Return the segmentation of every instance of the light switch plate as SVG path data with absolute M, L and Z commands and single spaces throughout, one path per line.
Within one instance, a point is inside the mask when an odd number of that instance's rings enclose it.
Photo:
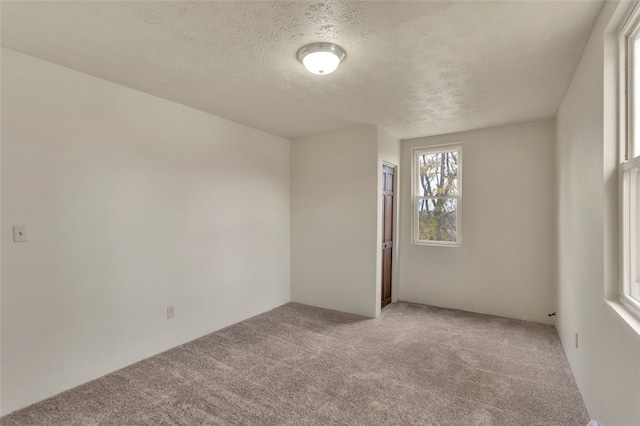
M 26 234 L 26 226 L 24 225 L 14 225 L 13 228 L 13 241 L 16 242 L 25 242 L 27 241 Z

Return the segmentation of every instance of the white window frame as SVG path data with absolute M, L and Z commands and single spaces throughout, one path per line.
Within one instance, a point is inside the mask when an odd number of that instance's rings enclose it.
M 636 252 L 640 247 L 638 221 L 634 222 L 630 214 L 633 205 L 640 211 L 640 202 L 637 195 L 630 192 L 631 174 L 635 168 L 640 168 L 640 152 L 634 152 L 634 145 L 640 146 L 634 140 L 635 127 L 640 125 L 633 120 L 635 113 L 634 108 L 640 108 L 640 99 L 634 99 L 634 86 L 640 85 L 640 81 L 634 81 L 634 66 L 640 66 L 640 58 L 635 58 L 634 43 L 640 42 L 633 39 L 640 35 L 640 7 L 636 4 L 631 14 L 619 32 L 620 83 L 619 92 L 620 101 L 619 122 L 620 147 L 619 166 L 620 246 L 620 259 L 621 277 L 619 289 L 619 301 L 634 315 L 640 319 L 640 302 L 631 296 L 631 288 L 640 284 L 640 263 Z
M 429 246 L 458 247 L 462 245 L 462 171 L 463 167 L 462 158 L 462 145 L 458 143 L 452 144 L 419 147 L 412 149 L 411 185 L 412 193 L 411 201 L 412 221 L 412 244 Z M 439 197 L 426 197 L 418 195 L 420 186 L 419 181 L 418 158 L 419 155 L 438 153 L 456 151 L 458 154 L 458 163 L 457 178 L 458 194 Z M 456 213 L 456 236 L 457 238 L 455 242 L 444 241 L 422 240 L 419 239 L 419 230 L 417 206 L 417 201 L 424 198 L 454 198 L 457 200 Z

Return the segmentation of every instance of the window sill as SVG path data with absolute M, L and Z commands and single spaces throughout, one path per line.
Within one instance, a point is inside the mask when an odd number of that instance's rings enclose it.
M 622 302 L 618 300 L 613 300 L 605 299 L 605 301 L 610 308 L 640 336 L 640 318 L 635 314 L 626 306 Z
M 428 246 L 449 247 L 460 247 L 462 243 L 456 243 L 436 242 L 415 241 L 411 241 L 413 245 L 424 246 Z

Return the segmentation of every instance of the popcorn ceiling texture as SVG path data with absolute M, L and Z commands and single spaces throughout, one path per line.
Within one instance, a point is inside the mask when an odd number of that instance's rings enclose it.
M 603 2 L 596 1 L 388 2 L 185 2 L 181 1 L 135 2 L 20 2 L 2 1 L 2 46 L 273 133 L 292 138 L 368 125 L 378 125 L 400 138 L 425 136 L 555 116 Z M 306 71 L 294 56 L 301 46 L 314 41 L 332 41 L 346 48 L 346 61 L 333 75 L 315 76 Z

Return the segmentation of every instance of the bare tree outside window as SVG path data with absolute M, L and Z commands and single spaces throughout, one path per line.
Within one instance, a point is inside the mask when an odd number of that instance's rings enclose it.
M 460 190 L 459 167 L 460 149 L 439 152 L 433 151 L 419 151 L 415 152 L 417 179 L 415 198 L 417 213 L 417 219 L 413 225 L 418 227 L 415 233 L 417 242 L 434 242 L 459 243 L 458 217 Z

